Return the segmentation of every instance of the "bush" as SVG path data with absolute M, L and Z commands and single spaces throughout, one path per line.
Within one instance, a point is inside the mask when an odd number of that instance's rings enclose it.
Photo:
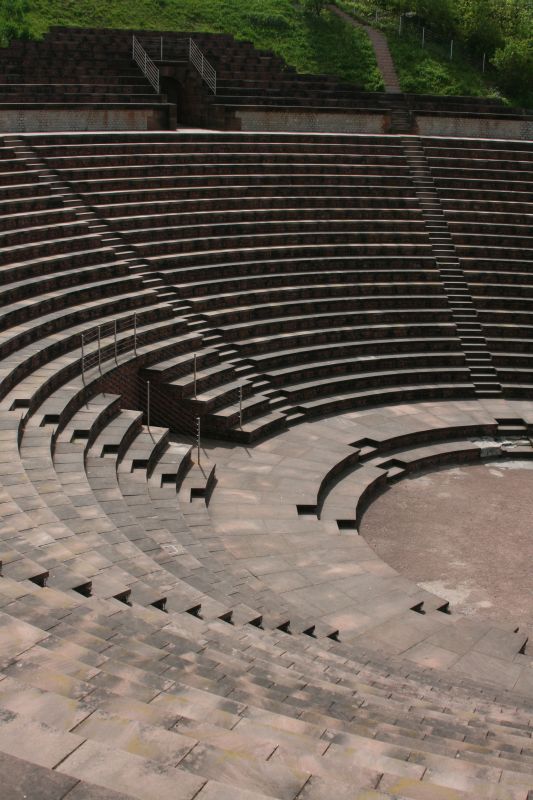
M 3 0 L 0 6 L 0 39 L 3 44 L 7 44 L 13 38 L 25 39 L 29 38 L 29 28 L 26 19 L 26 15 L 29 9 L 29 4 L 28 0 Z
M 304 0 L 304 6 L 307 10 L 316 15 L 319 16 L 325 8 L 327 3 L 326 0 Z
M 492 60 L 498 71 L 499 82 L 502 88 L 520 99 L 524 105 L 533 105 L 533 92 L 531 84 L 531 77 L 533 73 L 533 39 L 511 39 L 502 47 L 497 50 Z

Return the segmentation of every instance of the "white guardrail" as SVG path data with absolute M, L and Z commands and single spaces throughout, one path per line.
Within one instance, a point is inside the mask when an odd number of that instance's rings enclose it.
M 192 38 L 185 39 L 165 40 L 163 36 L 142 37 L 144 44 L 139 41 L 136 36 L 133 36 L 132 51 L 132 56 L 152 85 L 156 92 L 160 92 L 160 73 L 154 62 L 148 53 L 149 51 L 156 60 L 179 61 L 185 56 L 195 68 L 215 96 L 217 92 L 217 73 L 215 69 Z
M 133 36 L 132 43 L 132 59 L 137 63 L 141 70 L 153 87 L 156 93 L 160 93 L 160 74 L 158 69 L 152 60 L 148 55 L 146 51 L 134 34 Z
M 189 60 L 194 65 L 204 81 L 215 95 L 217 90 L 217 74 L 215 69 L 205 57 L 200 49 L 191 37 L 189 40 Z

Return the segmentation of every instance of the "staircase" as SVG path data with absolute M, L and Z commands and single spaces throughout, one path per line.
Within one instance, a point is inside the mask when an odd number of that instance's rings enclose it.
M 380 31 L 372 27 L 359 22 L 350 15 L 331 4 L 328 9 L 348 24 L 361 29 L 367 34 L 373 47 L 378 67 L 381 73 L 387 95 L 394 95 L 385 97 L 379 102 L 388 109 L 390 116 L 389 128 L 387 132 L 393 134 L 408 134 L 413 132 L 413 120 L 412 113 L 407 104 L 405 97 L 402 93 L 399 80 L 385 35 Z
M 476 395 L 480 398 L 493 398 L 501 396 L 502 390 L 477 314 L 449 229 L 423 146 L 419 138 L 409 136 L 402 139 L 407 160 L 425 221 L 434 255 L 456 328 L 475 389 Z
M 385 35 L 380 31 L 372 27 L 359 22 L 352 16 L 333 5 L 328 5 L 327 8 L 342 19 L 348 24 L 361 29 L 365 31 L 368 35 L 374 50 L 378 67 L 382 75 L 385 86 L 385 91 L 389 93 L 401 93 L 399 80 Z

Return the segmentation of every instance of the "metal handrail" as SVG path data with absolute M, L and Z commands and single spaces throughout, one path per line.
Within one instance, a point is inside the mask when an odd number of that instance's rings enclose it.
M 189 38 L 189 60 L 196 68 L 202 78 L 216 96 L 217 86 L 217 74 L 215 69 L 205 57 L 200 49 L 196 44 L 192 38 Z
M 145 76 L 149 81 L 158 95 L 160 91 L 160 74 L 158 69 L 141 44 L 135 35 L 132 36 L 132 58 L 138 65 Z
M 151 52 L 153 57 L 160 61 L 172 59 L 168 57 L 177 44 L 186 48 L 188 58 L 215 96 L 217 92 L 217 73 L 215 69 L 192 38 L 165 41 L 163 35 L 143 38 L 144 45 L 133 35 L 133 58 L 137 62 L 158 93 L 159 91 L 159 72 L 147 51 Z
M 136 358 L 139 340 L 138 331 L 138 314 L 134 313 L 102 324 L 90 327 L 80 335 L 81 353 L 81 369 L 84 383 L 86 372 L 91 369 L 97 367 L 102 374 L 102 362 L 114 359 L 118 364 L 118 356 L 132 350 Z M 118 336 L 125 333 L 131 333 L 127 336 Z

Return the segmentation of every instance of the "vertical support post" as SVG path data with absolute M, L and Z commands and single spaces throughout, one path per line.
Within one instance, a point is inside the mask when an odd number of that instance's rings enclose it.
M 161 36 L 160 39 L 160 60 L 163 61 L 163 36 Z
M 403 34 L 402 33 L 402 32 L 403 14 L 400 14 L 399 23 L 399 35 Z
M 196 353 L 194 353 L 193 358 L 193 383 L 194 399 L 197 399 L 197 357 Z
M 137 312 L 135 312 L 134 315 L 134 356 L 137 357 Z
M 376 9 L 375 14 L 375 22 L 378 23 L 379 19 L 379 13 L 378 9 Z
M 454 41 L 452 38 L 450 45 L 450 60 L 453 60 L 453 55 Z
M 197 417 L 197 462 L 199 466 L 201 463 L 201 422 L 200 417 Z
M 100 375 L 102 371 L 101 366 L 101 327 L 102 326 L 98 325 L 98 364 Z
M 82 380 L 85 385 L 85 354 L 84 337 L 84 333 L 82 333 L 81 336 L 81 360 L 82 376 Z
M 147 381 L 147 425 L 149 432 L 150 430 L 150 412 L 151 398 L 150 385 L 150 381 Z
M 243 389 L 242 384 L 239 388 L 239 425 L 242 430 L 242 407 L 243 393 Z
M 118 363 L 118 359 L 117 338 L 117 321 L 115 318 L 114 325 L 114 352 L 115 362 Z
M 485 73 L 486 67 L 486 53 L 483 53 L 483 60 L 482 69 L 483 73 Z
M 424 49 L 425 45 L 425 27 L 423 27 L 422 30 L 422 46 Z

